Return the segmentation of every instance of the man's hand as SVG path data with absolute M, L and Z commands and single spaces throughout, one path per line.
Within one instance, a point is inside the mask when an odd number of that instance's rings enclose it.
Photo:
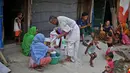
M 88 25 L 87 23 L 87 26 L 91 26 L 90 22 Z
M 62 37 L 63 36 L 59 35 L 57 37 L 58 39 Z

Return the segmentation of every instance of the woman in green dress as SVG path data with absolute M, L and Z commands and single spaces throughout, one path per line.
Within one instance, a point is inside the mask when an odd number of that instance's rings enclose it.
M 30 52 L 30 46 L 32 43 L 33 39 L 37 32 L 37 29 L 34 25 L 33 28 L 32 26 L 24 36 L 23 41 L 21 46 L 22 48 L 22 52 L 25 56 L 29 56 Z

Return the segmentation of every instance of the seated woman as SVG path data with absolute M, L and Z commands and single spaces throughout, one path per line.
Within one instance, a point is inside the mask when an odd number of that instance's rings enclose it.
M 34 37 L 37 32 L 37 28 L 34 26 L 33 27 L 32 26 L 24 36 L 23 41 L 21 46 L 22 48 L 22 52 L 25 56 L 29 56 L 30 52 L 30 46 Z
M 106 21 L 104 28 L 102 23 L 101 25 L 100 34 L 100 38 L 103 39 L 105 39 L 105 36 L 108 35 L 106 34 L 110 32 L 113 33 L 113 30 L 110 24 L 110 23 L 109 19 L 108 21 Z
M 119 38 L 120 41 L 121 39 L 121 42 L 125 45 L 130 45 L 130 41 L 129 37 L 125 34 L 123 32 L 123 28 L 121 24 L 118 26 L 121 26 L 117 29 L 119 30 L 116 30 L 116 34 L 115 37 L 120 37 Z M 119 29 L 120 27 L 120 31 Z M 114 38 L 116 39 L 118 38 Z
M 107 22 L 106 20 L 106 23 L 103 29 L 103 32 L 104 30 L 106 34 L 110 32 L 113 33 L 113 30 L 110 24 L 110 23 L 109 19 Z
M 31 54 L 30 63 L 29 67 L 32 68 L 39 70 L 40 68 L 45 66 L 49 64 L 51 62 L 51 58 L 48 54 L 48 52 L 51 52 L 48 47 L 49 46 L 44 45 L 44 42 L 45 38 L 43 34 L 39 33 L 34 37 L 34 39 L 31 45 Z

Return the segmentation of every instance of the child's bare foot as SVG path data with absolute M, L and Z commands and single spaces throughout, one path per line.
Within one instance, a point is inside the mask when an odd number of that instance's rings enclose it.
M 93 67 L 94 67 L 93 63 L 90 63 L 90 66 Z
M 90 60 L 90 66 L 93 67 L 95 66 L 93 64 Z

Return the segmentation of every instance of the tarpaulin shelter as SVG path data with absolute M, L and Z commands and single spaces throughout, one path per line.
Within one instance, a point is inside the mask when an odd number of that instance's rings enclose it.
M 4 64 L 7 65 L 7 62 L 1 51 L 3 48 L 3 0 L 0 0 L 0 57 L 3 61 Z
M 3 24 L 2 26 L 3 20 L 3 0 L 0 0 L 0 49 L 3 49 L 3 42 L 2 37 L 3 39 L 2 35 L 2 31 L 3 33 L 2 29 L 3 31 Z

